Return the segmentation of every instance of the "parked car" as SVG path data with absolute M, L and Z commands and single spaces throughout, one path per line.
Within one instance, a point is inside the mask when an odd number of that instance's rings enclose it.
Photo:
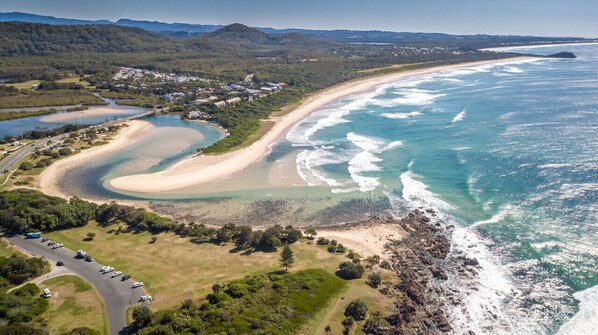
M 59 266 L 63 266 L 64 264 L 65 263 L 61 260 L 57 261 L 56 265 Z
M 152 296 L 148 295 L 144 295 L 140 297 L 140 301 L 142 302 L 146 302 L 151 301 L 153 300 Z
M 47 238 L 43 238 L 42 237 L 41 242 L 43 242 L 49 241 L 49 238 L 45 237 Z
M 80 258 L 84 258 L 88 255 L 87 254 L 86 252 L 82 250 L 78 250 L 77 253 L 77 257 Z
M 53 241 L 50 241 L 50 243 L 49 241 L 47 245 L 50 246 L 56 245 L 57 243 Z
M 132 287 L 132 288 L 136 288 L 140 287 L 144 285 L 143 282 L 135 282 Z
M 102 273 L 106 271 L 109 267 L 110 266 L 103 266 L 100 268 L 100 272 L 102 272 Z
M 121 275 L 122 273 L 121 271 L 117 271 L 115 272 L 110 276 L 113 278 Z
M 95 259 L 90 255 L 86 255 L 88 256 L 85 256 L 85 261 L 90 262 L 91 262 Z
M 104 272 L 104 274 L 106 274 L 114 271 L 115 269 L 112 267 L 108 267 Z
M 44 288 L 43 293 L 42 297 L 43 296 L 45 298 L 49 298 L 51 297 L 51 293 L 49 289 L 48 288 Z
M 62 243 L 56 243 L 58 244 L 54 244 L 52 247 L 52 249 L 55 249 L 60 248 L 64 246 Z
M 128 275 L 124 275 L 121 279 L 121 281 L 125 281 L 131 278 L 131 276 L 127 274 Z

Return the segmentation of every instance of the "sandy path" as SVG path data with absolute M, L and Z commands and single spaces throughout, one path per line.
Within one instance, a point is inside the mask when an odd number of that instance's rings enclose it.
M 128 127 L 122 128 L 112 141 L 107 144 L 89 149 L 77 154 L 55 162 L 43 171 L 39 177 L 39 187 L 42 192 L 51 195 L 65 198 L 69 197 L 60 190 L 58 182 L 65 172 L 73 168 L 92 160 L 98 159 L 102 155 L 111 153 L 138 141 L 143 138 L 147 131 L 151 130 L 154 126 L 150 123 L 146 121 L 136 120 L 127 122 Z
M 384 224 L 382 225 L 363 227 L 355 227 L 345 230 L 336 230 L 317 229 L 317 234 L 316 238 L 323 237 L 331 240 L 334 239 L 348 248 L 352 249 L 364 257 L 377 255 L 384 259 L 388 258 L 385 254 L 385 245 L 389 240 L 394 239 L 398 240 L 403 238 L 404 232 L 399 225 Z
M 454 65 L 442 66 L 391 74 L 356 80 L 335 86 L 310 97 L 290 113 L 279 118 L 273 128 L 260 139 L 248 147 L 221 155 L 204 155 L 189 157 L 171 166 L 165 170 L 153 173 L 124 176 L 109 181 L 111 186 L 119 190 L 143 193 L 155 193 L 173 191 L 223 178 L 240 171 L 258 161 L 270 151 L 271 145 L 293 126 L 315 111 L 327 104 L 347 96 L 367 92 L 382 84 L 398 81 L 409 76 L 426 74 L 441 70 L 469 67 L 483 64 L 504 63 L 524 60 L 532 57 L 520 57 L 500 60 L 482 61 Z

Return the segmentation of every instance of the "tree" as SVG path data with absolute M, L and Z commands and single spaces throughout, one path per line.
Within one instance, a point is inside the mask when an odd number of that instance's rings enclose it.
M 90 232 L 88 233 L 87 234 L 88 241 L 89 239 L 90 241 L 94 239 L 96 236 L 97 235 L 93 232 Z
M 313 240 L 317 234 L 316 230 L 313 228 L 307 228 L 309 229 L 305 229 L 304 233 L 307 237 L 309 240 Z
M 366 318 L 368 309 L 367 306 L 364 301 L 363 301 L 359 299 L 352 301 L 346 308 L 344 314 L 347 317 L 351 317 L 355 320 L 363 320 Z
M 286 272 L 288 269 L 293 267 L 295 260 L 293 251 L 292 251 L 288 245 L 287 246 L 286 244 L 281 253 L 280 262 L 281 267 L 284 267 Z
M 157 237 L 156 236 L 152 236 L 150 240 L 150 243 L 153 244 L 157 241 Z
M 34 167 L 32 163 L 27 161 L 20 164 L 19 169 L 23 170 L 24 171 L 28 171 L 33 169 Z
M 371 273 L 368 277 L 368 283 L 371 287 L 376 288 L 381 284 L 381 275 L 378 273 Z
M 133 323 L 137 329 L 143 328 L 149 326 L 153 321 L 155 316 L 153 312 L 146 306 L 136 306 L 133 310 L 132 315 Z
M 361 264 L 357 264 L 350 262 L 343 262 L 338 265 L 340 266 L 339 267 L 337 273 L 338 276 L 344 279 L 350 280 L 351 279 L 357 279 L 362 277 L 365 270 L 363 266 Z
M 330 334 L 331 332 L 331 326 L 329 325 L 327 325 L 324 330 L 325 330 L 326 335 L 327 334 Z

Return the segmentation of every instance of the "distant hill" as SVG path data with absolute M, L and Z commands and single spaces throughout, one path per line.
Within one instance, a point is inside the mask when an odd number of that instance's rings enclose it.
M 453 46 L 469 48 L 480 48 L 519 45 L 555 43 L 565 43 L 591 41 L 587 39 L 572 37 L 545 37 L 506 35 L 453 35 L 438 33 L 375 31 L 337 30 L 322 30 L 300 29 L 291 28 L 287 29 L 261 28 L 257 27 L 258 31 L 272 35 L 286 35 L 294 33 L 345 43 L 387 43 L 423 46 Z M 104 20 L 84 20 L 61 18 L 24 13 L 13 12 L 11 13 L 0 13 L 0 22 L 27 22 L 60 25 L 115 25 L 139 28 L 160 33 L 179 38 L 191 38 L 214 32 L 225 26 L 219 25 L 212 25 L 177 23 L 166 23 L 155 21 L 143 21 L 127 19 L 121 19 L 115 22 Z M 265 36 L 252 35 L 247 37 L 261 39 Z
M 80 52 L 84 51 L 125 53 L 130 52 L 150 51 L 158 49 L 163 50 L 176 50 L 179 44 L 176 40 L 158 33 L 150 32 L 139 28 L 123 27 L 111 25 L 55 25 L 15 22 L 2 22 L 0 26 L 0 56 L 29 55 L 46 55 L 69 52 Z

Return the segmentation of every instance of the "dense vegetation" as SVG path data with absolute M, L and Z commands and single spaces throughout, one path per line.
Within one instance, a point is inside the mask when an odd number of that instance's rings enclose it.
M 249 277 L 223 285 L 217 284 L 213 286 L 213 292 L 198 304 L 190 300 L 185 301 L 179 309 L 161 311 L 154 314 L 145 307 L 136 307 L 133 313 L 134 322 L 129 327 L 138 334 L 261 334 L 295 334 L 305 322 L 312 317 L 343 289 L 345 282 L 322 270 L 307 270 L 294 273 L 272 274 Z
M 12 286 L 21 284 L 40 275 L 49 268 L 48 264 L 40 258 L 25 258 L 16 254 L 8 258 L 4 257 L 0 257 L 0 334 L 45 334 L 42 323 L 44 314 L 48 309 L 49 305 L 47 300 L 41 297 L 41 291 L 35 284 L 27 284 L 20 288 L 14 290 L 9 293 L 7 289 Z
M 51 84 L 47 84 L 47 87 L 55 87 L 51 89 L 27 90 L 19 90 L 10 86 L 0 86 L 0 108 L 22 108 L 50 106 L 73 105 L 83 104 L 84 105 L 101 105 L 106 103 L 102 99 L 92 94 L 86 90 L 76 89 L 70 89 L 60 88 Z
M 0 113 L 0 121 L 4 121 L 9 120 L 29 117 L 45 115 L 52 114 L 58 112 L 54 109 L 48 109 L 46 110 L 27 111 L 11 112 L 4 112 Z
M 113 202 L 100 205 L 76 198 L 72 198 L 68 201 L 61 198 L 49 196 L 33 190 L 21 189 L 12 191 L 0 193 L 0 228 L 10 232 L 21 233 L 33 230 L 50 231 L 85 226 L 91 221 L 104 225 L 123 223 L 133 230 L 140 230 L 154 232 L 172 231 L 181 236 L 191 237 L 194 243 L 214 243 L 219 244 L 234 242 L 239 250 L 272 252 L 284 244 L 291 244 L 302 238 L 302 232 L 290 226 L 284 227 L 276 225 L 263 230 L 254 230 L 248 226 L 239 226 L 232 224 L 227 224 L 220 228 L 211 228 L 201 224 L 179 224 L 172 220 L 142 209 L 117 204 Z
M 117 222 L 122 222 L 133 228 L 158 232 L 176 228 L 175 221 L 161 217 L 154 213 L 128 206 L 124 206 L 113 203 L 99 205 L 76 198 L 72 198 L 68 201 L 60 198 L 48 196 L 36 191 L 22 189 L 14 191 L 0 193 L 0 224 L 2 228 L 8 231 L 19 233 L 35 230 L 48 231 L 84 226 L 93 220 L 101 224 L 111 224 Z

